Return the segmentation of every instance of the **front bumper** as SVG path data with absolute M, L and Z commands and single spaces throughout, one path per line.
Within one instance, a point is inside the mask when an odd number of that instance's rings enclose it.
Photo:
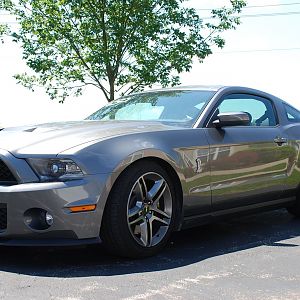
M 11 186 L 0 186 L 0 206 L 6 207 L 6 215 L 7 223 L 6 228 L 0 230 L 0 245 L 71 245 L 97 243 L 100 241 L 99 236 L 101 222 L 103 210 L 103 206 L 101 202 L 101 196 L 105 187 L 105 182 L 110 174 L 98 174 L 96 175 L 89 175 L 77 180 L 62 182 L 36 183 L 22 183 Z M 30 227 L 25 221 L 25 212 L 33 208 L 45 210 L 53 216 L 53 225 L 46 229 L 42 230 L 36 230 Z M 96 204 L 96 210 L 88 212 L 72 213 L 67 207 L 83 205 L 93 205 Z M 11 161 L 7 165 L 12 166 Z

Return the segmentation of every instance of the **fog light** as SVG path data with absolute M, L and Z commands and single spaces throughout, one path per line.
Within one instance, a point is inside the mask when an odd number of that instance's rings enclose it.
M 53 225 L 54 220 L 52 215 L 50 213 L 46 212 L 45 218 L 46 222 L 49 226 Z
M 54 220 L 52 215 L 45 210 L 40 208 L 32 208 L 27 210 L 24 214 L 24 223 L 30 228 L 34 230 L 46 230 L 53 224 Z

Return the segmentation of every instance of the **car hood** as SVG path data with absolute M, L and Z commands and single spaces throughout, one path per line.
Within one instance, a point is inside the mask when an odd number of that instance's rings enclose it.
M 121 121 L 77 121 L 75 122 L 68 122 L 50 123 L 37 125 L 7 128 L 0 131 L 0 148 L 8 151 L 17 157 L 25 157 L 28 155 L 54 155 L 81 144 L 93 141 L 103 140 L 111 137 L 136 133 L 167 130 L 174 129 L 174 127 L 163 124 L 159 122 Z

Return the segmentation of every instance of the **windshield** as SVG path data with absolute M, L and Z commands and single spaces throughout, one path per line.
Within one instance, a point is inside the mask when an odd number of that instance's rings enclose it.
M 120 120 L 143 121 L 156 121 L 165 122 L 170 125 L 190 127 L 194 124 L 197 118 L 211 98 L 216 93 L 212 91 L 178 91 L 166 91 L 142 93 L 124 97 L 114 101 L 103 107 L 87 118 L 89 120 Z

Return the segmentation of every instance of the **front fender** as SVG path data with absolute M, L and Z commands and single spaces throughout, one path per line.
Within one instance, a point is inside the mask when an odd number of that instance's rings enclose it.
M 181 182 L 183 194 L 184 210 L 189 211 L 198 212 L 196 206 L 201 208 L 198 210 L 209 212 L 211 203 L 209 188 L 209 180 L 207 179 L 210 175 L 209 162 L 209 148 L 205 133 L 205 129 L 178 129 L 166 131 L 138 133 L 115 137 L 105 140 L 81 145 L 60 153 L 58 157 L 71 158 L 88 174 L 105 174 L 106 181 L 98 203 L 99 207 L 103 213 L 109 193 L 115 182 L 121 173 L 131 164 L 140 159 L 152 157 L 162 159 L 171 166 L 177 174 Z M 202 163 L 200 170 L 197 162 L 200 156 Z M 199 197 L 201 200 L 199 204 Z
M 180 173 L 180 169 L 184 167 L 184 163 L 178 149 L 191 143 L 190 139 L 185 136 L 184 132 L 192 131 L 190 130 L 174 130 L 170 131 L 151 132 L 131 134 L 109 138 L 109 139 L 91 142 L 74 147 L 58 154 L 58 157 L 73 159 L 82 169 L 87 175 L 96 174 L 119 173 L 131 163 L 139 159 L 146 157 L 155 157 L 160 158 L 168 162 L 174 169 Z

